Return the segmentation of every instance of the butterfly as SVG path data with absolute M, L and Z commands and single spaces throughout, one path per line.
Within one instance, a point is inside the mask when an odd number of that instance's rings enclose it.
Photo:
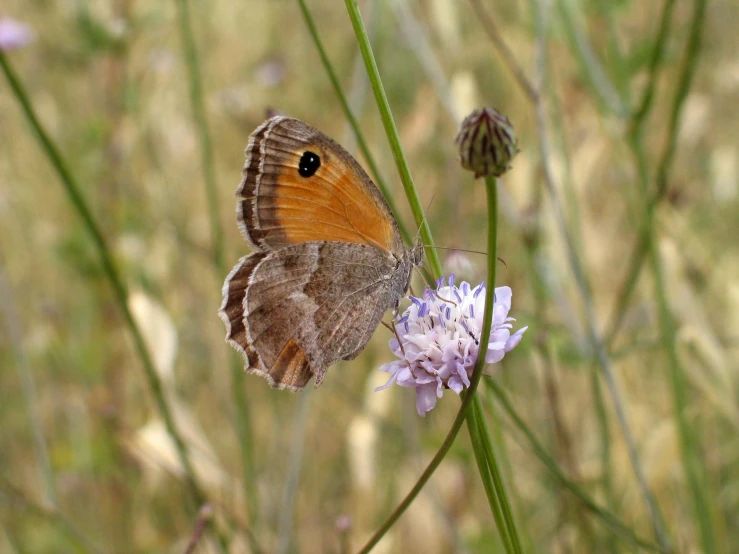
M 262 123 L 249 137 L 241 183 L 236 192 L 238 225 L 254 252 L 241 258 L 223 284 L 223 300 L 219 313 L 227 328 L 226 340 L 245 357 L 246 371 L 264 377 L 273 387 L 298 391 L 314 376 L 316 387 L 322 383 L 329 366 L 339 360 L 353 360 L 365 347 L 387 309 L 395 309 L 409 288 L 413 267 L 422 264 L 423 246 L 405 247 L 391 209 L 372 180 L 346 150 L 323 133 L 297 119 L 277 115 Z

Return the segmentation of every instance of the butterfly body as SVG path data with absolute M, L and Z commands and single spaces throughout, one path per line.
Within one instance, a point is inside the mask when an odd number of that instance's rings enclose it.
M 225 280 L 220 314 L 227 327 L 227 340 L 244 355 L 248 371 L 265 377 L 273 387 L 300 390 L 313 376 L 318 387 L 330 365 L 341 359 L 354 359 L 365 346 L 388 308 L 395 308 L 408 289 L 413 267 L 421 263 L 422 249 L 405 247 L 393 215 L 382 195 L 356 161 L 343 148 L 322 133 L 298 120 L 279 116 L 267 120 L 252 133 L 246 152 L 247 156 L 242 182 L 237 190 L 237 218 L 243 234 L 256 252 L 242 258 Z

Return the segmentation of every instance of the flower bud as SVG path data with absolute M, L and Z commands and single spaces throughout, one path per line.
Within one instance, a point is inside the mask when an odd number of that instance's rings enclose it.
M 17 20 L 5 17 L 0 19 L 0 51 L 6 52 L 23 47 L 30 43 L 34 37 L 33 32 L 29 26 Z
M 475 172 L 475 177 L 500 176 L 510 168 L 510 162 L 518 152 L 517 143 L 513 127 L 508 118 L 496 110 L 488 108 L 481 108 L 471 113 L 462 123 L 455 142 L 459 149 L 461 166 Z

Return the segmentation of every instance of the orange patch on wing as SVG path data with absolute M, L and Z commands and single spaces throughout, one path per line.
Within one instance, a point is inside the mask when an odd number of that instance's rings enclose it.
M 310 365 L 304 352 L 295 340 L 290 339 L 282 349 L 277 359 L 269 371 L 270 376 L 276 385 L 281 386 L 285 386 L 296 389 L 301 388 L 308 382 L 312 375 Z
M 392 223 L 365 188 L 361 180 L 345 172 L 339 173 L 329 166 L 318 175 L 307 178 L 283 173 L 278 179 L 279 186 L 273 202 L 274 216 L 288 243 L 312 241 L 337 241 L 371 245 L 392 251 L 393 230 Z

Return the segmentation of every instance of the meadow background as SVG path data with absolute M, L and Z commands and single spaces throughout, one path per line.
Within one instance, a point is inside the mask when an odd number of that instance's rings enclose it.
M 3 54 L 78 187 L 108 250 L 94 240 L 46 147 L 41 145 L 6 76 L 0 78 L 0 552 L 183 552 L 201 530 L 196 552 L 356 552 L 411 487 L 441 443 L 460 405 L 451 391 L 424 420 L 417 416 L 413 391 L 396 387 L 375 393 L 388 376 L 376 369 L 391 358 L 382 326 L 358 360 L 333 366 L 323 386 L 296 394 L 271 390 L 260 377 L 244 376 L 217 314 L 224 277 L 247 248 L 235 224 L 234 201 L 248 135 L 272 109 L 300 118 L 343 143 L 366 167 L 297 0 L 135 2 L 130 0 L 67 1 L 3 0 L 0 14 L 29 24 L 35 37 L 30 44 Z M 482 104 L 500 109 L 515 125 L 521 151 L 501 183 L 498 285 L 512 286 L 516 326 L 530 326 L 521 344 L 480 383 L 482 396 L 527 552 L 735 552 L 739 543 L 739 247 L 739 57 L 739 4 L 733 0 L 618 0 L 365 0 L 360 3 L 401 138 L 438 246 L 485 250 L 484 187 L 459 167 L 453 140 L 462 117 Z M 465 429 L 429 484 L 375 552 L 502 552 Z M 325 49 L 407 228 L 414 229 L 344 5 L 335 0 L 306 0 Z M 440 250 L 445 270 L 476 285 L 484 276 L 484 256 Z M 191 472 L 183 469 L 159 408 L 163 401 L 191 457 Z M 123 287 L 115 288 L 100 253 L 109 253 Z M 152 360 L 148 370 L 130 328 L 133 321 Z

